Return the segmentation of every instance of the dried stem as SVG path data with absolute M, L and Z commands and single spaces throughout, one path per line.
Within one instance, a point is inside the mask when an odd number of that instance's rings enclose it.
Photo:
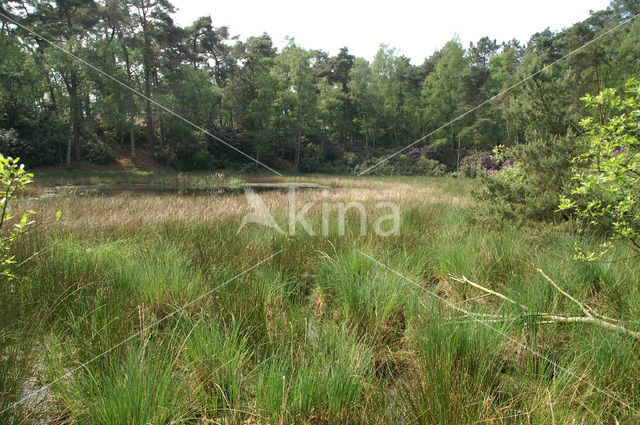
M 540 269 L 537 269 L 547 281 L 564 296 L 580 307 L 585 316 L 578 316 L 574 317 L 545 313 L 535 313 L 530 315 L 542 319 L 537 322 L 541 324 L 566 323 L 586 323 L 593 324 L 622 333 L 640 340 L 640 332 L 634 331 L 614 322 L 616 321 L 598 313 L 591 307 L 577 300 L 562 289 Z M 475 288 L 518 306 L 525 310 L 529 310 L 527 307 L 500 293 L 485 287 L 469 280 L 465 277 L 459 278 L 450 275 L 450 278 L 458 282 L 465 283 Z M 463 310 L 464 314 L 468 316 L 481 317 L 487 318 L 491 322 L 503 321 L 509 319 L 513 319 L 513 316 L 501 316 L 493 314 L 479 314 Z
M 586 316 L 593 317 L 592 313 L 590 308 L 583 304 L 563 290 L 550 278 L 540 269 L 536 269 L 556 290 L 569 299 L 579 306 Z

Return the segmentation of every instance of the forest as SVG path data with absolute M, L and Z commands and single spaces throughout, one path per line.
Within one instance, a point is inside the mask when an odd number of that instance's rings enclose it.
M 114 160 L 114 150 L 127 153 L 134 162 L 138 151 L 146 151 L 160 164 L 182 171 L 230 169 L 250 171 L 262 168 L 219 140 L 275 169 L 300 172 L 358 172 L 413 142 L 419 141 L 376 173 L 436 175 L 465 168 L 464 157 L 488 153 L 496 146 L 510 147 L 539 138 L 581 133 L 579 122 L 587 112 L 580 97 L 607 88 L 623 88 L 626 79 L 639 73 L 638 46 L 640 27 L 635 21 L 597 39 L 640 11 L 637 2 L 616 0 L 607 8 L 562 31 L 541 30 L 526 41 L 498 41 L 485 37 L 465 47 L 455 38 L 416 66 L 391 47 L 382 44 L 372 62 L 353 56 L 345 46 L 336 56 L 300 47 L 292 37 L 285 48 L 277 50 L 268 34 L 257 35 L 240 42 L 231 28 L 215 25 L 215 17 L 203 16 L 185 28 L 176 25 L 171 17 L 176 8 L 167 0 L 65 0 L 35 2 L 3 1 L 0 34 L 0 150 L 30 166 L 61 165 L 69 167 L 82 160 L 106 165 Z M 565 60 L 554 63 L 580 47 Z

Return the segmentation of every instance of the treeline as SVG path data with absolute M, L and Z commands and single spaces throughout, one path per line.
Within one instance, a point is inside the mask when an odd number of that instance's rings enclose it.
M 303 49 L 292 40 L 280 52 L 266 33 L 240 42 L 227 27 L 216 27 L 210 17 L 202 17 L 183 29 L 170 18 L 175 8 L 166 0 L 48 0 L 35 2 L 3 1 L 0 36 L 0 153 L 21 157 L 28 165 L 67 164 L 83 159 L 99 163 L 114 161 L 114 150 L 127 149 L 135 161 L 137 148 L 152 152 L 158 162 L 182 170 L 242 167 L 247 171 L 258 166 L 208 135 L 207 131 L 272 167 L 307 172 L 361 170 L 490 99 L 489 103 L 442 129 L 378 171 L 393 172 L 395 163 L 406 173 L 431 173 L 458 170 L 465 157 L 487 151 L 498 145 L 512 146 L 540 137 L 557 137 L 582 131 L 578 123 L 587 113 L 580 97 L 611 87 L 622 87 L 626 79 L 640 72 L 640 25 L 636 18 L 520 84 L 519 82 L 640 13 L 639 1 L 614 0 L 606 10 L 596 12 L 584 21 L 557 33 L 547 30 L 534 34 L 526 44 L 515 40 L 500 43 L 485 37 L 465 48 L 455 39 L 417 66 L 388 46 L 381 46 L 372 62 L 351 55 L 346 47 L 333 57 L 322 51 Z M 48 40 L 113 77 L 116 82 L 50 44 Z M 144 95 L 146 99 L 123 87 L 118 80 Z M 33 30 L 38 37 L 10 20 Z M 179 116 L 156 106 L 155 101 Z

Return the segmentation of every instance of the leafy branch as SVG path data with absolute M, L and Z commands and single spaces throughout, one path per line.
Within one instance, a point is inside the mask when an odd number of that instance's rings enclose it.
M 24 165 L 19 163 L 19 158 L 5 157 L 0 153 L 0 182 L 2 185 L 0 204 L 1 213 L 0 218 L 0 276 L 10 279 L 16 277 L 12 274 L 11 267 L 15 262 L 15 256 L 10 254 L 10 249 L 13 243 L 31 227 L 34 222 L 30 219 L 34 212 L 30 210 L 22 215 L 18 221 L 11 226 L 9 224 L 14 217 L 9 209 L 10 202 L 20 190 L 33 181 L 33 174 L 26 172 Z

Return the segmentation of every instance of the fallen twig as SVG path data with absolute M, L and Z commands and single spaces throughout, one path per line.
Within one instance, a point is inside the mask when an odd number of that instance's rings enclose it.
M 512 299 L 502 294 L 482 286 L 469 280 L 466 277 L 458 278 L 454 276 L 450 276 L 452 280 L 459 282 L 469 284 L 469 285 L 509 302 L 520 307 L 525 310 L 528 310 L 528 308 Z
M 563 290 L 550 278 L 540 269 L 537 271 L 558 291 L 563 295 L 579 306 L 585 316 L 565 316 L 541 312 L 542 313 L 530 313 L 528 316 L 541 319 L 536 323 L 543 324 L 566 323 L 585 323 L 594 324 L 635 338 L 640 340 L 640 332 L 634 331 L 626 328 L 607 316 L 598 313 L 591 307 L 581 302 Z M 490 289 L 471 281 L 465 277 L 459 278 L 451 276 L 449 277 L 455 281 L 467 284 L 475 288 L 518 306 L 524 310 L 529 311 L 528 307 L 496 291 Z M 513 320 L 518 316 L 501 316 L 497 314 L 473 313 L 467 310 L 461 310 L 465 315 L 470 316 L 481 317 L 491 322 L 501 322 L 507 320 Z

